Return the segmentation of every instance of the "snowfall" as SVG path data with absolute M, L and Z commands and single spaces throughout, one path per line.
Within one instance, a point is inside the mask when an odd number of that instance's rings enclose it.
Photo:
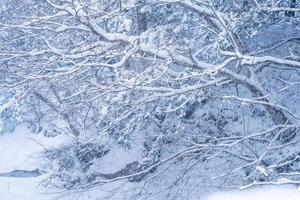
M 54 147 L 61 144 L 66 138 L 59 136 L 53 138 L 49 138 L 31 133 L 28 129 L 19 127 L 13 133 L 0 135 L 0 174 L 6 173 L 15 170 L 33 170 L 39 168 L 41 164 L 40 152 L 47 148 Z M 61 196 L 61 194 L 55 192 L 51 192 L 42 187 L 40 183 L 49 175 L 45 174 L 44 175 L 33 177 L 18 177 L 0 176 L 0 200 L 53 200 L 60 199 L 64 200 L 71 198 L 67 196 Z M 223 192 L 209 195 L 203 200 L 300 200 L 300 187 L 289 185 L 285 185 L 283 186 L 267 186 L 231 192 Z M 87 193 L 82 196 L 78 197 L 79 200 L 96 200 L 100 194 L 91 194 Z

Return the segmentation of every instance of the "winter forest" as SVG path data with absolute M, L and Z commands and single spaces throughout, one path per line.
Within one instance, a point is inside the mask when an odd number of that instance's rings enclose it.
M 12 187 L 9 183 L 38 179 L 36 190 L 58 195 L 60 199 L 99 200 L 202 200 L 205 195 L 213 192 L 243 190 L 273 186 L 300 185 L 300 1 L 296 0 L 0 0 L 0 195 L 1 200 L 28 200 L 21 197 L 5 197 L 4 190 Z M 25 158 L 18 166 L 11 167 L 19 158 L 19 153 L 30 151 L 30 165 Z M 18 142 L 21 134 L 27 143 Z M 24 182 L 19 187 L 24 188 L 29 185 Z

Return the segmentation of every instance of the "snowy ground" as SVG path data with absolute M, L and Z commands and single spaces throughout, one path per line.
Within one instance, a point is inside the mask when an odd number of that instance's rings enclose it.
M 17 128 L 15 132 L 11 134 L 6 134 L 0 137 L 0 173 L 4 173 L 9 172 L 15 170 L 33 170 L 38 168 L 40 163 L 38 161 L 39 152 L 46 148 L 54 145 L 57 145 L 64 140 L 62 137 L 50 138 L 46 138 L 40 135 L 30 134 L 28 130 L 24 128 Z M 39 177 L 16 178 L 14 177 L 0 177 L 0 200 L 47 200 L 53 199 L 53 195 L 48 195 L 41 193 L 38 186 L 41 181 L 46 178 L 47 174 Z
M 6 134 L 0 137 L 0 173 L 23 169 L 28 170 L 33 170 L 39 167 L 40 164 L 39 159 L 39 152 L 45 148 L 52 147 L 59 144 L 64 141 L 65 137 L 48 138 L 38 135 L 32 134 L 26 129 L 18 127 L 14 134 Z M 47 173 L 45 175 L 37 177 L 18 178 L 8 177 L 0 177 L 0 200 L 54 200 L 58 199 L 57 194 L 50 194 L 40 187 L 39 188 L 39 183 L 47 177 Z M 300 190 L 295 186 L 281 186 L 279 187 L 267 187 L 251 189 L 246 191 L 229 192 L 213 194 L 205 200 L 300 200 Z M 99 191 L 95 193 L 95 191 L 81 196 L 77 196 L 77 199 L 81 200 L 85 199 L 96 200 L 99 195 Z M 108 196 L 104 199 L 112 200 L 119 199 L 119 197 L 113 196 Z M 64 198 L 60 196 L 62 200 L 70 199 L 70 197 Z
M 43 180 L 44 177 L 32 178 L 11 178 L 1 177 L 0 180 L 0 199 L 3 200 L 50 200 L 54 199 L 54 195 L 47 195 L 49 194 L 39 192 L 38 187 L 39 182 Z
M 289 186 L 271 187 L 265 186 L 267 187 L 256 188 L 248 190 L 242 191 L 233 192 L 219 193 L 209 196 L 206 200 L 300 200 L 300 190 L 295 186 Z

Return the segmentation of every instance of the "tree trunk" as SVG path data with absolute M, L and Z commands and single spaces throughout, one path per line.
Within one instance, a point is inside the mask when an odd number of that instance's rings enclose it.
M 146 31 L 147 29 L 147 23 L 146 14 L 142 9 L 144 5 L 144 0 L 138 0 L 138 4 L 136 12 L 137 12 L 137 30 L 138 34 L 140 34 Z
M 286 16 L 291 17 L 295 17 L 295 12 L 293 11 L 287 11 L 285 14 Z M 291 8 L 295 8 L 296 6 L 296 0 L 290 0 L 290 4 L 289 7 Z
M 76 127 L 75 126 L 72 122 L 72 121 L 67 113 L 64 113 L 60 112 L 59 108 L 57 108 L 57 106 L 49 100 L 46 98 L 41 94 L 35 91 L 34 93 L 36 96 L 37 97 L 42 101 L 48 106 L 54 110 L 52 111 L 54 111 L 58 114 L 62 116 L 63 118 L 67 123 L 72 133 L 75 137 L 78 137 L 80 134 Z
M 263 105 L 267 111 L 270 115 L 272 120 L 275 125 L 291 125 L 291 123 L 289 119 L 285 114 L 283 110 L 269 105 Z M 290 128 L 288 129 L 283 131 L 280 138 L 283 143 L 286 143 L 291 141 L 296 135 L 295 129 L 294 128 Z M 246 84 L 246 86 L 251 92 L 254 97 L 261 97 L 265 95 L 254 86 L 249 84 Z M 270 100 L 266 97 L 264 98 L 262 98 L 261 101 L 264 101 L 270 103 Z

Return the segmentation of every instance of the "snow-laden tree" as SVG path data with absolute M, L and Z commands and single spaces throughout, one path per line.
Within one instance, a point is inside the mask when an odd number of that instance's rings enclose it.
M 139 182 L 144 187 L 137 191 L 138 197 L 156 192 L 162 197 L 171 199 L 208 186 L 236 187 L 270 183 L 275 184 L 287 176 L 290 182 L 298 182 L 299 158 L 298 142 L 299 112 L 299 79 L 300 57 L 299 53 L 300 29 L 299 3 L 294 0 L 281 1 L 277 0 L 260 1 L 253 0 L 79 0 L 12 0 L 7 3 L 1 14 L 0 22 L 0 51 L 1 89 L 11 95 L 4 101 L 0 111 L 14 109 L 17 122 L 28 124 L 34 130 L 47 135 L 68 134 L 71 142 L 60 149 L 45 152 L 46 156 L 56 162 L 51 179 L 54 184 L 69 190 L 78 190 L 118 182 Z M 138 149 L 141 153 L 137 160 L 129 163 L 114 173 L 104 173 L 96 167 L 111 150 L 118 146 L 128 149 Z M 154 185 L 161 184 L 161 193 Z

